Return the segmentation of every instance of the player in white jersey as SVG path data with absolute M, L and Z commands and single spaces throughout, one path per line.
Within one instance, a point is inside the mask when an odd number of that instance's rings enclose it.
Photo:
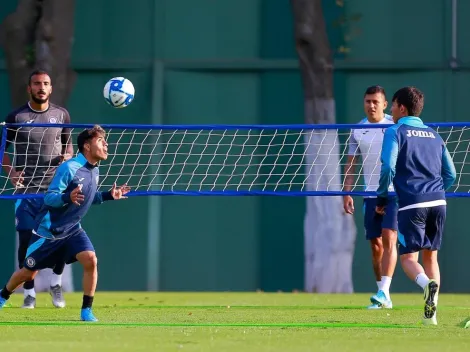
M 396 199 L 391 199 L 385 215 L 376 214 L 375 209 L 377 200 L 375 196 L 364 197 L 364 223 L 366 239 L 370 241 L 371 248 L 373 268 L 378 288 L 377 294 L 371 297 L 371 305 L 367 308 L 371 309 L 392 308 L 392 303 L 389 292 L 393 274 L 396 266 L 397 256 L 397 206 Z M 355 171 L 359 156 L 362 158 L 361 170 L 364 178 L 365 190 L 375 192 L 379 184 L 380 170 L 380 157 L 385 128 L 362 128 L 352 130 L 349 141 L 348 159 L 345 172 L 344 191 L 351 191 L 356 181 L 356 175 Z M 393 124 L 392 117 L 384 113 L 387 103 L 384 89 L 378 85 L 367 88 L 364 97 L 364 109 L 367 117 L 358 123 L 364 125 L 375 124 Z M 351 196 L 345 195 L 343 202 L 345 213 L 354 214 L 354 201 Z M 392 184 L 389 191 L 393 191 Z

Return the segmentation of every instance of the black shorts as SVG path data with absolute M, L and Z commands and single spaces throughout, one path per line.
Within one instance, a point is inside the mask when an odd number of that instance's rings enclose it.
M 382 229 L 389 229 L 397 231 L 398 229 L 397 217 L 398 207 L 396 200 L 396 198 L 390 198 L 385 209 L 385 214 L 381 215 L 377 214 L 375 210 L 377 203 L 377 198 L 364 198 L 364 225 L 366 237 L 367 240 L 378 238 L 382 236 Z
M 415 208 L 398 211 L 398 229 L 399 255 L 418 252 L 424 249 L 433 251 L 440 249 L 443 235 L 446 216 L 446 205 L 439 205 L 439 206 L 420 208 Z
M 93 246 L 85 231 L 81 229 L 80 231 L 68 237 L 61 239 L 47 239 L 36 234 L 32 235 L 24 263 L 24 267 L 33 271 L 49 268 L 54 268 L 57 263 L 63 263 L 70 264 L 77 261 L 76 256 L 79 253 L 85 251 L 95 251 Z

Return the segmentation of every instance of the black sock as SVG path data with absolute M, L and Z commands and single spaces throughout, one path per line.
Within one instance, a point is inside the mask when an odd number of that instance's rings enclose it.
M 34 280 L 30 280 L 30 281 L 25 282 L 23 286 L 24 289 L 34 289 Z
M 56 264 L 53 269 L 53 273 L 57 275 L 62 275 L 62 274 L 64 270 L 65 264 L 63 261 L 62 263 Z
M 8 291 L 5 285 L 4 287 L 0 292 L 0 296 L 6 300 L 8 300 L 10 297 L 12 293 L 13 292 Z
M 94 297 L 92 296 L 83 295 L 83 300 L 82 309 L 89 308 L 93 307 L 92 306 Z

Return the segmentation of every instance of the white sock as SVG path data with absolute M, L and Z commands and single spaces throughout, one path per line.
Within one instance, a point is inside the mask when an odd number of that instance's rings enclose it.
M 62 286 L 62 275 L 58 275 L 54 273 L 52 273 L 51 281 L 50 285 L 51 287 L 58 286 L 56 285 Z
M 390 294 L 389 292 L 391 284 L 392 278 L 387 276 L 382 276 L 381 283 L 382 290 L 385 294 L 385 295 L 388 299 L 390 298 Z
M 426 274 L 425 273 L 422 273 L 418 274 L 415 280 L 416 282 L 420 287 L 424 289 L 426 287 L 430 280 Z
M 382 282 L 380 281 L 376 281 L 378 289 L 379 290 L 383 289 L 382 288 Z
M 30 296 L 36 298 L 36 295 L 34 287 L 33 289 L 24 289 L 24 297 Z

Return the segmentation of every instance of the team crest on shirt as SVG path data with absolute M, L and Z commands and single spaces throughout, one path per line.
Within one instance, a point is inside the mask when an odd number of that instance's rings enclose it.
M 36 263 L 35 262 L 34 258 L 30 257 L 29 256 L 26 260 L 26 265 L 31 268 L 35 266 Z
M 57 118 L 55 117 L 51 117 L 49 120 L 50 123 L 53 124 L 57 123 Z

